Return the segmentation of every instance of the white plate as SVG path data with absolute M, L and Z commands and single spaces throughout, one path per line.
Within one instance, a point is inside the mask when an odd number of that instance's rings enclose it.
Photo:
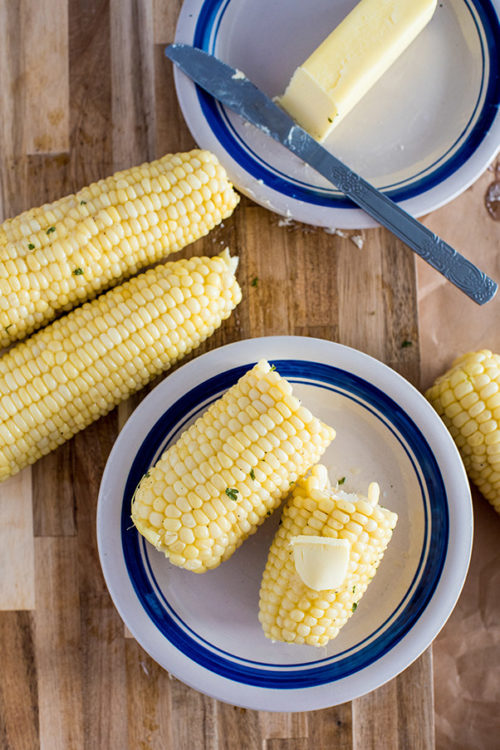
M 496 154 L 500 144 L 500 79 L 497 72 L 500 55 L 499 0 L 442 0 L 428 26 L 324 143 L 329 150 L 416 216 L 423 215 L 450 201 L 476 180 Z M 359 228 L 374 226 L 374 221 L 286 149 L 214 101 L 176 69 L 175 76 L 178 97 L 186 121 L 198 145 L 216 152 L 238 189 L 262 205 L 295 220 L 326 227 Z M 240 70 L 270 96 L 281 94 L 295 69 L 356 4 L 354 0 L 185 0 L 177 25 L 176 41 L 192 44 L 215 55 Z
M 298 337 L 271 337 L 240 342 L 209 352 L 171 374 L 148 395 L 126 423 L 110 455 L 100 489 L 97 522 L 99 552 L 106 582 L 118 611 L 137 640 L 157 662 L 187 684 L 224 701 L 254 709 L 296 711 L 316 709 L 348 701 L 381 685 L 407 667 L 432 641 L 453 609 L 466 575 L 472 542 L 472 516 L 469 486 L 458 452 L 444 425 L 424 398 L 406 381 L 384 364 L 355 350 L 323 340 Z M 275 362 L 278 370 L 294 384 L 294 390 L 313 413 L 337 428 L 337 436 L 323 458 L 334 480 L 346 475 L 345 490 L 366 491 L 369 482 L 376 479 L 382 488 L 381 503 L 399 514 L 399 522 L 380 568 L 353 617 L 326 649 L 273 643 L 265 638 L 257 618 L 259 582 L 280 513 L 276 513 L 226 562 L 213 571 L 199 575 L 174 567 L 130 526 L 130 503 L 137 483 L 160 453 L 215 399 L 262 356 Z

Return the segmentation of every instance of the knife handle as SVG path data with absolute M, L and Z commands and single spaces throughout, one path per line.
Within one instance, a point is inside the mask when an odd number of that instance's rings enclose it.
M 497 292 L 498 284 L 462 255 L 421 223 L 406 212 L 387 196 L 379 191 L 357 174 L 347 168 L 332 155 L 332 160 L 328 159 L 328 166 L 318 153 L 319 158 L 315 168 L 369 214 L 398 237 L 428 263 L 477 303 L 481 305 L 492 299 Z M 336 168 L 334 161 L 339 163 Z
M 469 261 L 386 196 L 345 165 L 294 122 L 291 117 L 238 71 L 200 49 L 177 43 L 166 48 L 165 53 L 182 70 L 207 91 L 230 108 L 258 127 L 309 164 L 379 222 L 397 236 L 420 256 L 478 304 L 483 304 L 492 299 L 497 290 L 497 284 Z

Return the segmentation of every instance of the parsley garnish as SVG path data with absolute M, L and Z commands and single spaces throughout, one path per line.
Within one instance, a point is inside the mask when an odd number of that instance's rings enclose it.
M 401 344 L 401 348 L 406 348 L 413 345 L 411 341 L 405 339 Z
M 252 480 L 255 480 L 255 473 L 253 468 L 250 469 L 249 475 Z
M 82 268 L 78 267 L 79 268 L 74 269 L 72 273 L 74 274 L 72 275 L 83 275 L 83 273 L 84 273 Z
M 354 602 L 352 605 L 352 612 L 355 612 L 357 608 L 358 605 L 357 602 Z
M 343 485 L 346 479 L 345 475 L 344 477 L 340 478 L 337 482 L 338 486 Z
M 51 233 L 55 232 L 56 230 L 54 226 L 50 226 L 46 231 L 46 234 L 49 235 Z
M 352 592 L 355 593 L 356 586 L 354 585 L 352 589 Z
M 327 118 L 329 123 L 332 123 L 333 122 L 332 118 L 329 117 Z
M 81 200 L 80 203 L 80 205 L 86 205 L 87 202 L 85 200 Z
M 274 371 L 276 370 L 276 366 L 273 364 L 272 366 L 271 364 L 270 371 Z
M 145 475 L 143 475 L 147 478 L 150 477 L 150 471 L 148 471 L 150 470 L 146 471 Z
M 7 324 L 9 325 L 5 326 L 4 330 L 7 332 L 10 327 L 12 327 L 13 324 Z
M 258 277 L 254 277 L 251 282 L 251 286 L 253 287 L 257 287 L 259 282 L 259 278 Z
M 35 249 L 35 245 L 33 243 L 29 243 L 28 245 L 28 249 L 30 250 L 34 250 Z
M 236 501 L 237 500 L 237 496 L 239 492 L 236 488 L 227 488 L 225 489 L 225 493 L 231 500 Z

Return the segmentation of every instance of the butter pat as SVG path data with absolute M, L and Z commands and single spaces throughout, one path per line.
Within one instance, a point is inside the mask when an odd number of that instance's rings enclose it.
M 359 101 L 416 37 L 430 20 L 438 0 L 362 0 L 299 68 L 295 72 L 284 94 L 278 102 L 295 120 L 302 127 L 318 140 L 324 140 L 334 128 Z
M 318 536 L 299 535 L 290 539 L 290 543 L 292 547 L 295 567 L 297 573 L 303 582 L 310 588 L 318 591 L 323 590 L 332 590 L 341 586 L 346 578 L 350 551 L 350 542 L 346 539 L 340 539 Z

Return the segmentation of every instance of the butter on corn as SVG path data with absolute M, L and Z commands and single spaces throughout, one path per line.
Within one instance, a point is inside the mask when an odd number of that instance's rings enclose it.
M 228 558 L 280 503 L 289 490 L 290 484 L 317 462 L 335 436 L 335 431 L 312 415 L 293 394 L 291 385 L 263 360 L 246 373 L 165 451 L 157 463 L 140 482 L 132 502 L 132 519 L 139 532 L 158 549 L 163 551 L 173 564 L 200 573 L 215 567 Z
M 241 292 L 234 274 L 238 260 L 225 251 L 214 258 L 196 257 L 160 265 L 119 286 L 57 320 L 25 341 L 14 346 L 0 358 L 0 480 L 5 479 L 60 445 L 142 387 L 209 337 L 240 301 Z
M 232 213 L 239 199 L 216 157 L 208 151 L 194 150 L 186 153 L 170 154 L 158 160 L 122 171 L 49 204 L 27 211 L 0 224 L 0 348 L 20 339 L 53 319 L 59 312 L 68 310 L 148 265 L 161 259 L 203 236 Z
M 441 417 L 449 430 L 459 450 L 469 477 L 495 509 L 500 514 L 500 355 L 493 353 L 488 349 L 465 354 L 454 361 L 451 368 L 437 379 L 432 387 L 427 390 L 425 395 Z
M 332 489 L 326 468 L 322 465 L 315 465 L 309 476 L 298 481 L 283 509 L 281 522 L 270 549 L 261 584 L 259 610 L 259 618 L 266 636 L 274 641 L 323 646 L 338 635 L 339 631 L 356 610 L 359 602 L 376 572 L 397 522 L 397 514 L 378 506 L 379 487 L 375 482 L 370 485 L 367 497 Z M 341 584 L 335 589 L 318 590 L 307 585 L 302 578 L 303 570 L 295 568 L 293 545 L 296 539 L 306 537 L 343 540 L 349 544 L 349 557 L 346 571 Z M 314 576 L 318 580 L 329 577 L 325 572 Z M 325 567 L 332 562 L 325 555 Z M 341 560 L 335 564 L 341 566 Z

